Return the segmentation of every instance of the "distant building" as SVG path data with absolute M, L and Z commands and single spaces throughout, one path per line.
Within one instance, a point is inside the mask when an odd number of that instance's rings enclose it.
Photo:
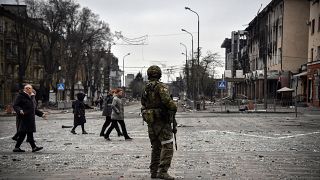
M 127 74 L 125 77 L 125 87 L 127 87 L 128 88 L 133 80 L 134 80 L 134 74 Z
M 12 103 L 16 94 L 22 87 L 19 87 L 21 83 L 31 83 L 37 91 L 39 88 L 41 79 L 43 79 L 44 69 L 41 59 L 41 52 L 39 46 L 33 41 L 31 36 L 34 36 L 34 33 L 43 33 L 43 31 L 40 32 L 33 20 L 27 17 L 26 9 L 26 5 L 10 5 L 0 4 L 0 105 L 7 105 Z M 24 73 L 19 72 L 19 68 L 25 69 Z M 24 77 L 21 79 L 18 77 Z
M 262 101 L 266 92 L 269 98 L 274 98 L 277 94 L 276 90 L 286 86 L 287 87 L 291 87 L 291 80 L 292 74 L 300 73 L 302 65 L 307 63 L 308 45 L 308 26 L 305 25 L 309 18 L 309 1 L 305 0 L 272 0 L 249 24 L 246 30 L 248 33 L 248 43 L 247 47 L 250 67 L 250 71 L 246 75 L 246 79 L 248 84 L 247 95 L 251 98 L 255 98 Z M 264 91 L 264 66 L 267 65 L 267 92 Z
M 307 75 L 307 96 L 307 102 L 313 105 L 314 106 L 320 106 L 320 13 L 320 7 L 319 0 L 310 0 L 309 4 L 310 6 L 310 17 L 308 22 L 307 20 L 307 25 L 309 28 L 309 35 L 308 52 Z
M 241 30 L 237 31 L 232 31 L 231 34 L 231 39 L 227 38 L 224 41 L 220 47 L 225 48 L 225 68 L 224 77 L 225 79 L 228 83 L 227 90 L 227 94 L 230 96 L 238 94 L 244 94 L 245 92 L 244 73 L 249 71 L 248 64 L 248 57 L 244 55 L 242 51 L 245 46 L 246 46 L 247 42 L 247 36 L 245 31 Z

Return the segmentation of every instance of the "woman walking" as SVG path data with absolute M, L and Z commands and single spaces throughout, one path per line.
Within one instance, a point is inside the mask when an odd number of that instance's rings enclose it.
M 100 136 L 104 136 L 105 135 L 105 131 L 108 126 L 109 126 L 112 121 L 111 122 L 112 105 L 114 90 L 110 90 L 112 91 L 109 91 L 106 97 L 104 103 L 105 101 L 104 106 L 102 116 L 106 116 L 106 119 L 102 127 L 100 134 Z M 122 136 L 123 135 L 120 130 L 117 122 L 115 125 L 115 128 L 118 134 L 118 136 Z
M 123 134 L 123 135 L 125 138 L 125 140 L 132 140 L 132 138 L 128 136 L 125 123 L 124 120 L 124 107 L 122 102 L 120 98 L 122 98 L 123 94 L 123 92 L 121 88 L 117 88 L 114 93 L 115 93 L 114 96 L 111 107 L 112 107 L 111 118 L 112 123 L 105 135 L 105 139 L 109 141 L 111 141 L 110 140 L 109 136 L 111 132 L 115 127 L 117 124 L 118 123 L 120 124 Z
M 84 126 L 85 122 L 86 124 L 85 109 L 88 108 L 93 109 L 84 103 L 84 99 L 86 95 L 83 93 L 78 93 L 77 96 L 77 100 L 73 102 L 72 107 L 73 107 L 74 119 L 74 126 L 71 131 L 72 134 L 76 134 L 75 130 L 78 125 L 81 125 L 82 130 L 82 134 L 89 134 L 85 131 Z

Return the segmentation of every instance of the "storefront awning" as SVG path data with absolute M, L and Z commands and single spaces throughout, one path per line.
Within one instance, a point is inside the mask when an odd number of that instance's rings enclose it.
M 306 76 L 307 75 L 307 71 L 303 72 L 302 72 L 298 74 L 292 76 L 295 77 Z

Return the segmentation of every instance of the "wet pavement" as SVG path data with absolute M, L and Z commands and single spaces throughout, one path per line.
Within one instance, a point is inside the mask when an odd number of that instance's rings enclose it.
M 214 113 L 209 112 L 179 112 L 176 117 L 179 124 L 177 138 L 179 151 L 175 151 L 172 166 L 168 172 L 179 179 L 320 179 L 320 114 L 301 113 L 296 119 L 295 114 L 276 114 L 236 113 L 228 114 Z M 99 137 L 100 130 L 104 120 L 100 111 L 91 111 L 87 113 L 86 131 L 90 134 L 82 135 L 80 126 L 76 129 L 77 135 L 70 134 L 71 128 L 62 128 L 62 126 L 72 126 L 73 120 L 73 114 L 66 111 L 51 111 L 47 121 L 37 117 L 37 133 L 35 133 L 36 144 L 45 148 L 41 151 L 33 154 L 29 145 L 24 142 L 21 148 L 28 152 L 22 153 L 12 153 L 15 143 L 11 138 L 15 132 L 15 116 L 0 117 L 0 179 L 150 179 L 148 167 L 150 159 L 150 143 L 148 138 L 146 125 L 142 125 L 142 120 L 139 114 L 139 105 L 126 106 L 125 122 L 129 133 L 134 141 L 125 141 L 123 137 L 118 137 L 114 130 L 110 137 L 112 141 L 105 141 L 103 137 Z

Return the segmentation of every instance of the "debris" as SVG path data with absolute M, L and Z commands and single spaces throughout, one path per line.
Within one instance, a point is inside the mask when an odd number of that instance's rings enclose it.
M 62 125 L 62 128 L 72 128 L 73 126 Z

